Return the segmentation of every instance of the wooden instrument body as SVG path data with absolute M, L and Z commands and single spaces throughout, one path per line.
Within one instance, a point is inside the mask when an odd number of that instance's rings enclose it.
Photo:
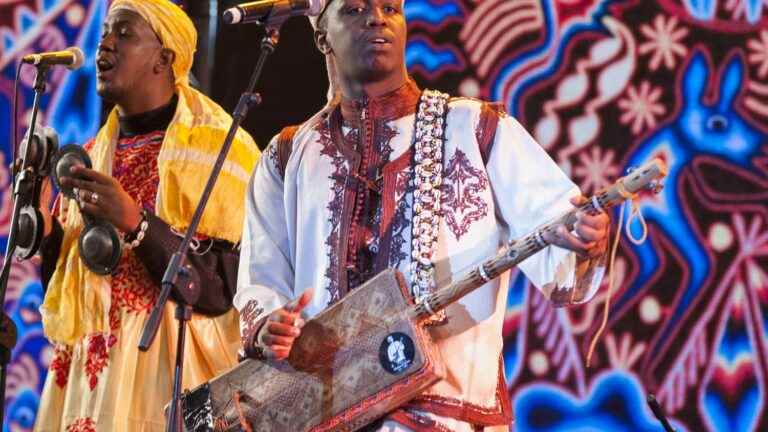
M 186 431 L 240 431 L 243 418 L 254 431 L 294 432 L 307 431 L 352 431 L 360 428 L 413 398 L 445 376 L 445 369 L 438 350 L 427 332 L 408 311 L 412 303 L 402 275 L 398 270 L 387 270 L 351 292 L 340 301 L 306 323 L 287 360 L 245 360 L 234 369 L 183 395 L 182 409 Z

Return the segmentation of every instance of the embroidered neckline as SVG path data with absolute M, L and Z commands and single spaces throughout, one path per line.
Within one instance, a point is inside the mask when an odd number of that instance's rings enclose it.
M 413 80 L 409 78 L 402 86 L 391 92 L 376 98 L 372 98 L 364 100 L 354 100 L 343 98 L 340 103 L 342 116 L 345 123 L 353 127 L 359 126 L 363 115 L 371 119 L 393 119 L 405 116 L 414 113 L 421 94 L 421 91 Z

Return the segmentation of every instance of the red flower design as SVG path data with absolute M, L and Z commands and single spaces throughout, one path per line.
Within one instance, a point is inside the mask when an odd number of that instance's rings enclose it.
M 93 419 L 86 417 L 82 418 L 78 418 L 67 426 L 66 432 L 96 432 L 95 423 Z
M 98 374 L 107 366 L 109 358 L 108 349 L 116 343 L 116 338 L 113 334 L 106 338 L 104 334 L 93 334 L 88 337 L 87 348 L 87 358 L 85 366 L 85 371 L 89 378 L 89 387 L 92 391 L 98 383 Z
M 61 388 L 65 387 L 68 381 L 68 378 L 71 365 L 71 354 L 72 356 L 71 348 L 66 346 L 58 344 L 54 346 L 54 351 L 53 358 L 50 365 L 50 369 L 55 375 L 55 383 Z
M 131 138 L 121 139 L 118 143 L 114 158 L 113 176 L 130 196 L 141 206 L 151 211 L 154 207 L 158 189 L 159 179 L 157 164 L 146 162 L 156 160 L 160 150 L 164 136 L 164 132 L 160 131 Z M 133 253 L 128 253 L 121 261 L 112 280 L 112 293 L 113 305 L 130 312 L 144 312 L 150 310 L 156 299 L 158 288 L 151 280 L 144 266 Z M 116 320 L 110 319 L 110 324 L 119 326 L 119 318 Z

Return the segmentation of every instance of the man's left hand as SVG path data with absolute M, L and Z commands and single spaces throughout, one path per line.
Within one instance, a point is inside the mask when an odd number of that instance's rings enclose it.
M 576 214 L 576 220 L 573 231 L 569 232 L 567 228 L 563 225 L 557 226 L 554 233 L 545 232 L 543 237 L 549 243 L 567 249 L 571 250 L 584 257 L 594 258 L 603 254 L 607 247 L 610 223 L 610 219 L 605 212 L 601 212 L 595 215 L 591 215 L 579 210 Z M 587 198 L 583 196 L 572 197 L 570 201 L 574 206 L 578 207 L 586 203 Z

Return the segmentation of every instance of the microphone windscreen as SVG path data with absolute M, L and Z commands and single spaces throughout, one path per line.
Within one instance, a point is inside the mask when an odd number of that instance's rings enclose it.
M 233 7 L 224 11 L 222 15 L 222 19 L 225 24 L 236 24 L 241 22 L 243 15 L 242 11 L 237 7 Z
M 69 69 L 74 70 L 78 69 L 83 65 L 84 61 L 84 54 L 79 47 L 71 47 L 66 50 L 72 53 L 74 57 L 73 62 L 69 65 L 65 66 Z

